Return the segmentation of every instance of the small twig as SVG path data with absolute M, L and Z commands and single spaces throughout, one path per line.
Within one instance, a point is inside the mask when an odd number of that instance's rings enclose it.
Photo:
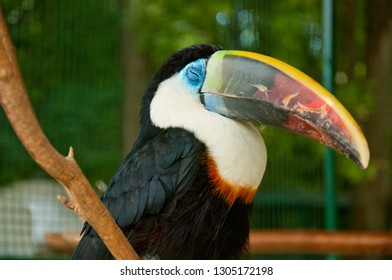
M 58 195 L 57 198 L 64 206 L 72 210 L 77 213 L 78 213 L 77 204 L 72 200 L 68 198 L 61 195 Z M 82 216 L 81 218 L 84 220 L 85 220 Z M 79 213 L 78 215 L 80 216 Z
M 66 203 L 67 206 L 77 210 L 76 212 L 95 229 L 112 254 L 117 259 L 140 259 L 96 194 L 75 160 L 73 150 L 71 147 L 67 157 L 62 156 L 51 144 L 43 132 L 38 122 L 28 96 L 17 62 L 14 49 L 8 33 L 6 23 L 0 6 L 0 102 L 15 132 L 26 149 L 39 166 L 63 185 L 72 199 Z M 64 203 L 68 200 L 60 198 Z

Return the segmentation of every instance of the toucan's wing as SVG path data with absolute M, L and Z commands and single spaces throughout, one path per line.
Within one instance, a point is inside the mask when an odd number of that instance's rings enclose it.
M 145 214 L 156 214 L 160 212 L 166 204 L 185 192 L 199 169 L 199 164 L 202 150 L 203 150 L 202 144 L 194 138 L 192 134 L 180 129 L 173 129 L 161 134 L 133 154 L 133 156 L 121 167 L 112 180 L 102 199 L 105 204 L 120 227 L 125 227 L 135 223 Z
M 167 212 L 175 206 L 176 200 L 186 192 L 199 170 L 201 156 L 205 148 L 192 134 L 181 129 L 170 129 L 164 131 L 137 150 L 132 152 L 124 161 L 110 183 L 102 198 L 102 200 L 120 227 L 125 228 L 137 223 L 145 215 L 157 214 L 163 211 Z M 104 258 L 107 253 L 106 247 L 90 225 L 86 223 L 84 229 L 84 235 L 73 256 L 74 259 L 96 259 Z

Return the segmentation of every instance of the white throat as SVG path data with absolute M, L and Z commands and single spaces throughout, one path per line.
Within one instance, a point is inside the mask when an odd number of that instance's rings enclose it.
M 178 75 L 174 75 L 173 77 L 161 83 L 151 103 L 150 112 L 151 119 L 154 124 L 161 128 L 179 127 L 187 130 L 193 132 L 196 137 L 207 146 L 209 153 L 216 163 L 221 177 L 228 182 L 237 186 L 246 187 L 257 189 L 263 176 L 266 166 L 267 154 L 264 142 L 259 132 L 251 123 L 239 121 L 224 117 L 216 113 L 206 110 L 199 100 L 199 97 L 195 94 L 183 92 L 184 85 Z

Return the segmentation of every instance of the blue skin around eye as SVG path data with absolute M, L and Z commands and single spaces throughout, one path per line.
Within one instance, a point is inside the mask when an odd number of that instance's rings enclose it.
M 206 60 L 204 59 L 199 59 L 189 64 L 181 71 L 183 76 L 186 81 L 191 87 L 195 89 L 196 93 L 199 90 L 202 85 L 205 78 L 206 72 Z

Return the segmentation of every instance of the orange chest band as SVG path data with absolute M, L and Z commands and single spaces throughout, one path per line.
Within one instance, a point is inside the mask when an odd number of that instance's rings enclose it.
M 236 200 L 238 200 L 246 204 L 251 204 L 256 193 L 258 190 L 247 186 L 242 186 L 231 184 L 221 177 L 217 166 L 215 162 L 211 157 L 207 156 L 206 161 L 210 181 L 213 187 L 213 192 L 217 195 L 224 199 L 229 206 L 233 205 Z

